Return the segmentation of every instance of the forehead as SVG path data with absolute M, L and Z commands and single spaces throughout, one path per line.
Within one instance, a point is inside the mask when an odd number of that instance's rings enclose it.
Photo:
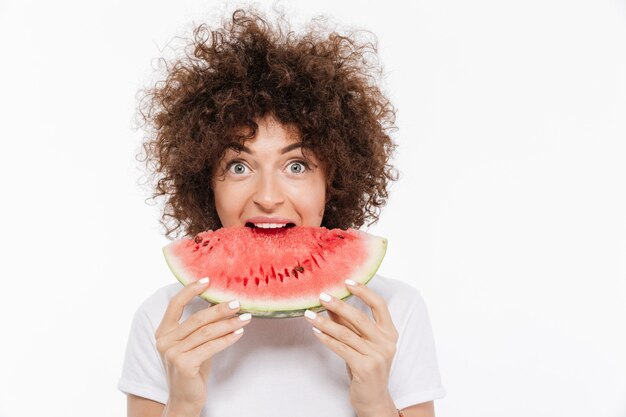
M 251 140 L 255 142 L 264 141 L 271 143 L 276 143 L 281 144 L 301 141 L 301 135 L 297 126 L 293 124 L 286 124 L 282 123 L 273 116 L 269 115 L 255 120 L 258 126 L 255 137 Z
M 252 127 L 247 126 L 239 128 L 236 132 L 236 136 L 239 140 L 230 142 L 227 147 L 236 152 L 242 152 L 253 153 L 265 151 L 270 152 L 285 153 L 298 148 L 302 147 L 302 139 L 300 131 L 297 126 L 290 124 L 284 124 L 269 115 L 263 118 L 256 119 L 257 127 L 255 135 L 251 136 L 253 132 Z

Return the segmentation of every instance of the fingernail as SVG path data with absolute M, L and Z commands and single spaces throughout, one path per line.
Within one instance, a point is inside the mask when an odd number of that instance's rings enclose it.
M 228 307 L 231 309 L 235 309 L 239 307 L 240 305 L 239 301 L 237 300 L 233 300 L 228 303 Z
M 348 285 L 353 286 L 357 285 L 356 284 L 356 282 L 350 279 L 346 279 L 344 282 Z
M 237 335 L 241 334 L 245 331 L 244 330 L 243 328 L 238 328 L 240 329 L 235 330 L 233 333 Z
M 330 295 L 326 294 L 327 293 L 322 292 L 319 297 L 322 301 L 329 302 L 331 301 L 331 299 Z
M 197 281 L 198 285 L 204 285 L 208 283 L 209 282 L 209 278 L 207 277 L 203 277 L 205 278 L 202 278 Z
M 242 321 L 246 321 L 251 319 L 251 317 L 252 317 L 250 313 L 244 313 L 239 316 L 239 319 Z
M 304 316 L 312 320 L 315 319 L 317 314 L 316 313 L 312 311 L 307 309 L 305 312 Z
M 312 330 L 317 333 L 322 333 L 320 330 L 314 327 L 312 327 Z

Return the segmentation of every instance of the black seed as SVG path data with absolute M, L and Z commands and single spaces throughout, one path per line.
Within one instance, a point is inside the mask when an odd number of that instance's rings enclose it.
M 294 266 L 293 270 L 301 273 L 304 272 L 304 268 L 301 266 L 299 265 L 295 267 Z
M 201 236 L 197 235 L 196 237 L 195 235 L 194 242 L 197 244 L 201 243 L 203 239 Z
M 209 241 L 204 241 L 206 242 L 202 243 L 202 246 L 205 247 L 209 244 Z
M 337 235 L 340 239 L 344 239 L 344 236 L 342 235 Z

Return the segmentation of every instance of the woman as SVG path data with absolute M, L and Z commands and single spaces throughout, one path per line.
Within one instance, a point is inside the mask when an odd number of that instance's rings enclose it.
M 280 26 L 274 27 L 256 10 L 237 10 L 221 29 L 210 31 L 204 24 L 196 28 L 187 56 L 169 67 L 165 82 L 149 90 L 141 113 L 154 134 L 144 146 L 149 166 L 159 175 L 155 195 L 167 197 L 164 218 L 174 219 L 172 228 L 164 221 L 168 236 L 180 229 L 188 237 L 204 230 L 231 226 L 262 227 L 264 223 L 300 226 L 357 227 L 377 221 L 380 207 L 386 202 L 388 182 L 396 177 L 388 160 L 395 147 L 386 131 L 394 127 L 395 111 L 371 79 L 367 53 L 376 52 L 375 47 L 335 33 L 324 35 L 313 27 L 301 38 Z M 319 295 L 328 312 L 281 320 L 252 319 L 248 314 L 238 315 L 238 300 L 211 306 L 197 296 L 210 286 L 210 279 L 182 288 L 176 282 L 157 291 L 140 306 L 133 320 L 119 389 L 128 395 L 128 416 L 221 416 L 225 415 L 288 416 L 434 416 L 433 400 L 443 396 L 427 309 L 418 291 L 405 283 L 377 275 L 368 286 L 345 283 L 354 296 L 346 301 Z

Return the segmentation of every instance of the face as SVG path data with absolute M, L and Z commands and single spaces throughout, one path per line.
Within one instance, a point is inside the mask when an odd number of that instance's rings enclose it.
M 258 127 L 256 136 L 245 143 L 240 152 L 229 148 L 220 162 L 213 183 L 216 209 L 223 227 L 240 226 L 249 226 L 269 228 L 296 226 L 320 226 L 324 212 L 326 191 L 325 173 L 322 164 L 312 153 L 305 150 L 307 158 L 304 157 L 297 131 L 282 124 L 269 116 L 257 121 Z

